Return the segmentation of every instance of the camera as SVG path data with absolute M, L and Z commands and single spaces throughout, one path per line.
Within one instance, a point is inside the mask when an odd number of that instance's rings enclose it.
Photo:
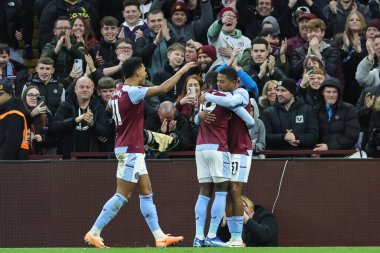
M 146 148 L 147 149 L 155 151 L 159 151 L 160 145 L 161 144 L 157 142 L 154 135 L 152 131 L 144 129 L 143 131 L 144 145 Z M 171 135 L 166 135 L 172 137 L 173 139 L 165 149 L 164 151 L 160 151 L 160 152 L 164 152 L 169 151 L 176 147 L 179 143 L 179 137 L 174 133 L 169 134 Z M 166 134 L 156 133 L 154 134 L 159 135 L 164 135 Z
M 43 96 L 38 96 L 37 99 L 37 104 L 45 103 L 45 97 Z

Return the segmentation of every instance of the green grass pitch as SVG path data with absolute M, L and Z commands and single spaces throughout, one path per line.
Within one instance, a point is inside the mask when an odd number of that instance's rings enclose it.
M 83 248 L 0 248 L 0 253 L 233 253 L 237 252 L 270 253 L 380 253 L 380 247 L 288 247 L 266 248 L 197 248 L 175 247 L 173 248 L 165 248 L 161 249 L 153 248 L 115 248 L 105 249 Z

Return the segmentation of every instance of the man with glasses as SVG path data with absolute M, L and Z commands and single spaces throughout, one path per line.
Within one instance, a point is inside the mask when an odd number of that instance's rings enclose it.
M 29 147 L 28 142 L 27 125 L 25 116 L 26 114 L 22 103 L 20 99 L 14 97 L 14 85 L 13 81 L 7 78 L 0 79 L 0 160 L 28 160 L 28 151 Z
M 67 77 L 70 73 L 72 69 L 75 59 L 83 59 L 84 55 L 80 51 L 74 38 L 71 30 L 72 24 L 71 20 L 67 17 L 64 16 L 57 19 L 55 23 L 53 31 L 55 36 L 51 42 L 47 43 L 41 53 L 41 57 L 48 57 L 54 60 L 54 66 L 56 75 L 62 80 Z

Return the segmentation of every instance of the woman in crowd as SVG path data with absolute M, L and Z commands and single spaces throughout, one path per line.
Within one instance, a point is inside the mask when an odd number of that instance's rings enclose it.
M 271 106 L 275 103 L 276 99 L 276 90 L 278 85 L 278 81 L 274 80 L 269 80 L 264 86 L 262 91 L 262 95 L 259 98 L 259 108 L 260 114 L 267 108 Z
M 80 48 L 82 52 L 88 52 L 88 50 L 100 42 L 96 39 L 93 31 L 91 25 L 89 18 L 82 17 L 78 17 L 74 20 L 72 29 L 73 33 L 78 43 L 82 43 L 82 47 L 78 47 Z
M 341 57 L 344 76 L 344 87 L 343 100 L 348 103 L 355 104 L 360 94 L 362 89 L 358 83 L 355 78 L 356 69 L 361 60 L 365 57 L 365 45 L 361 44 L 365 41 L 361 39 L 365 33 L 366 27 L 366 23 L 364 18 L 362 14 L 358 11 L 351 11 L 346 20 L 344 32 L 337 35 L 336 38 L 336 44 L 340 52 Z
M 51 116 L 49 110 L 45 104 L 43 98 L 41 99 L 39 87 L 32 85 L 26 88 L 22 95 L 22 100 L 26 110 L 29 114 L 27 118 L 29 122 L 29 153 L 31 154 L 40 155 L 44 154 L 43 149 L 44 148 L 48 147 L 50 142 L 53 143 L 53 141 L 47 135 L 48 121 Z

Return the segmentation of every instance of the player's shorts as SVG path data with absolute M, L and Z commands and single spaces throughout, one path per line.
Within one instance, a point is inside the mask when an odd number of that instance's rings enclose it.
M 252 158 L 252 152 L 249 152 L 249 155 L 243 154 L 231 154 L 231 165 L 232 169 L 231 182 L 238 182 L 247 183 L 250 171 L 251 164 Z
M 118 161 L 116 177 L 132 183 L 137 183 L 141 175 L 148 174 L 145 161 L 145 153 L 127 153 L 125 152 L 126 150 L 115 149 L 115 154 Z
M 204 150 L 200 151 L 195 152 L 197 171 L 197 175 L 199 183 L 222 183 L 220 182 L 230 181 L 231 177 L 231 164 L 230 162 L 231 158 L 229 152 L 225 152 L 214 150 Z

